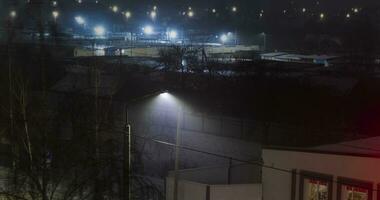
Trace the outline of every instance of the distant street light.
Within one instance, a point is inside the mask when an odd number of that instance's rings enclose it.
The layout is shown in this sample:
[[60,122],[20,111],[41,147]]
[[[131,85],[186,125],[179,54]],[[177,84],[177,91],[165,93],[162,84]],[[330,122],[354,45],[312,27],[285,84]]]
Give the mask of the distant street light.
[[194,12],[191,10],[189,11],[188,12],[188,17],[192,18],[194,16]]
[[58,3],[56,2],[58,1],[52,1],[52,6],[55,7],[56,7]]
[[321,13],[320,15],[320,19],[323,20],[325,17],[324,13]]
[[12,18],[16,18],[17,16],[17,12],[14,10],[13,9],[10,13],[10,17]]
[[216,8],[212,9],[212,13],[216,13],[216,9],[214,9]]
[[153,10],[156,11],[157,10],[157,6],[153,6]]
[[59,16],[59,12],[55,10],[55,11],[52,12],[52,15],[55,21]]
[[178,36],[178,35],[177,31],[173,30],[170,31],[166,34],[168,34],[168,38],[171,40],[173,40],[177,38]]
[[86,23],[84,18],[80,16],[76,16],[75,19],[76,23],[80,25],[85,25],[85,23]]
[[355,8],[353,9],[354,13],[358,13],[359,11],[359,9],[357,8]]
[[232,12],[237,12],[237,7],[235,6],[232,7]]
[[149,26],[145,26],[143,29],[144,34],[149,35],[153,34],[154,32],[154,31],[153,27],[148,25]]
[[346,15],[347,20],[348,19],[352,16],[348,13]]
[[104,36],[106,31],[104,27],[102,26],[97,26],[94,28],[94,32],[96,36]]
[[125,16],[128,20],[132,15],[130,11],[126,11],[125,14]]
[[302,12],[305,13],[306,12],[306,8],[302,8]]
[[228,42],[229,37],[227,36],[229,35],[224,34],[220,36],[220,39],[222,43],[224,43]]
[[118,6],[114,5],[115,6],[111,6],[113,7],[111,8],[114,13],[117,13],[119,9]]
[[150,11],[150,18],[153,20],[155,20],[157,16],[157,12],[156,11],[152,11],[151,13]]

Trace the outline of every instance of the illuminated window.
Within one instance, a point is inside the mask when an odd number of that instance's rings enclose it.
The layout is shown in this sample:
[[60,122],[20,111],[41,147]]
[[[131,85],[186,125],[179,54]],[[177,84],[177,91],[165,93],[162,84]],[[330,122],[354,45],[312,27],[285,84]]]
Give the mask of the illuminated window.
[[300,200],[331,200],[332,194],[332,176],[321,174],[311,172],[307,172],[303,171],[304,172],[301,172],[300,195]]
[[329,183],[326,181],[319,180],[315,179],[305,179],[304,184],[304,200],[328,200],[328,195],[329,191],[328,189]]
[[355,180],[344,178],[338,178],[338,200],[372,200],[372,183],[368,182]]

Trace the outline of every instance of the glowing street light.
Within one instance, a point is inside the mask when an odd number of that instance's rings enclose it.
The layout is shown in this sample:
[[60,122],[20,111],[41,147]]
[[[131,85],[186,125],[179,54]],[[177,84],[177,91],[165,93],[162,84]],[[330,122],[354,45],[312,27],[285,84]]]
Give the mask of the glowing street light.
[[156,11],[157,10],[157,6],[153,6],[153,10]]
[[80,25],[84,25],[86,23],[84,18],[80,16],[76,16],[75,19],[76,23]]
[[154,28],[153,27],[148,25],[149,26],[146,26],[142,29],[144,33],[144,34],[149,35],[153,34],[154,32]]
[[111,6],[113,7],[111,8],[114,13],[117,13],[119,9],[118,6],[114,5],[115,6]]
[[194,12],[191,10],[190,10],[187,15],[189,15],[187,16],[191,18],[194,17]]
[[14,10],[13,9],[10,13],[10,17],[12,18],[16,18],[17,16],[17,12]]
[[232,12],[237,12],[237,7],[235,6],[232,7]]
[[104,27],[102,26],[98,26],[94,27],[94,32],[96,36],[104,36],[106,31]]
[[152,20],[156,19],[157,16],[157,12],[156,11],[152,11],[150,14],[150,16]]
[[325,17],[324,13],[321,13],[320,15],[320,19],[323,20]]
[[352,16],[348,13],[346,15],[347,20],[348,19]]
[[359,9],[357,8],[355,8],[353,9],[354,13],[358,13],[359,11]]
[[302,8],[302,12],[305,13],[306,12],[306,8]]
[[224,34],[220,36],[220,39],[222,43],[226,43],[227,42],[229,38],[228,35]]
[[212,9],[212,13],[216,13],[216,9],[214,9],[216,8]]
[[80,5],[82,2],[82,0],[77,0],[77,1]]
[[52,6],[55,7],[56,7],[58,3],[56,2],[58,1],[52,1]]
[[59,17],[59,12],[55,10],[55,11],[52,12],[52,15],[55,20]]
[[125,14],[125,16],[128,20],[132,15],[130,11],[126,11]]
[[172,30],[167,33],[170,40],[173,40],[177,38],[178,36],[178,35],[177,31],[173,30]]

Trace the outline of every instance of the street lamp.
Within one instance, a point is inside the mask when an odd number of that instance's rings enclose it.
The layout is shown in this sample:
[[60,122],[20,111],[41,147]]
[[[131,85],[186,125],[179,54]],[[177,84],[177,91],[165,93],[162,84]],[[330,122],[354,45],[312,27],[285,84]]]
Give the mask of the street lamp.
[[321,13],[320,15],[320,19],[323,20],[325,17],[324,13]]
[[227,36],[229,35],[224,34],[220,36],[220,39],[222,43],[224,43],[228,42],[229,37]]
[[111,8],[114,13],[117,13],[119,9],[118,6],[114,5],[115,6],[111,6],[113,7]]
[[152,11],[151,13],[150,11],[150,18],[153,20],[155,20],[157,16],[157,12],[156,11]]
[[232,7],[232,12],[237,12],[237,7],[235,6]]
[[191,10],[189,10],[188,13],[188,17],[192,18],[194,16],[194,12]]
[[131,188],[130,175],[132,167],[132,137],[132,125],[130,124],[128,110],[129,112],[129,108],[132,104],[141,102],[150,98],[155,97],[155,100],[162,100],[166,103],[171,103],[169,104],[176,103],[175,107],[179,107],[177,122],[176,143],[175,165],[176,173],[178,175],[179,163],[179,148],[181,139],[181,135],[180,130],[181,132],[182,112],[182,107],[176,102],[178,102],[174,96],[169,93],[165,91],[160,91],[153,93],[147,95],[130,100],[124,103],[125,123],[125,130],[123,136],[123,178],[123,191],[124,199],[127,199],[127,194],[129,200],[133,199],[132,198],[132,192]]
[[172,30],[167,33],[169,40],[173,40],[177,38],[178,34],[177,32],[178,31]]
[[80,16],[76,16],[75,19],[76,23],[80,25],[85,25],[85,23],[86,23],[84,18]]
[[132,13],[130,11],[126,11],[125,14],[125,16],[128,20],[132,15]]
[[144,33],[144,34],[149,35],[153,34],[154,32],[154,28],[152,26],[146,25],[148,26],[143,27],[143,29],[142,29]]
[[56,21],[59,16],[59,12],[55,10],[55,11],[52,12],[52,15],[55,21]]
[[94,32],[96,36],[104,36],[106,31],[104,27],[102,26],[98,26],[94,27]]
[[14,10],[13,10],[9,13],[11,14],[9,14],[12,19],[17,17],[17,12]]

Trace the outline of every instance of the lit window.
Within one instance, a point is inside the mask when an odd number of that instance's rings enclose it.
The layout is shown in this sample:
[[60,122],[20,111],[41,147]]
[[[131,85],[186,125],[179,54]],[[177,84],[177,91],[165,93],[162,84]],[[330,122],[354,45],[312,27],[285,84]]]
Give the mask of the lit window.
[[329,183],[326,181],[315,179],[311,179],[305,178],[304,185],[304,200],[328,200],[329,192]]

